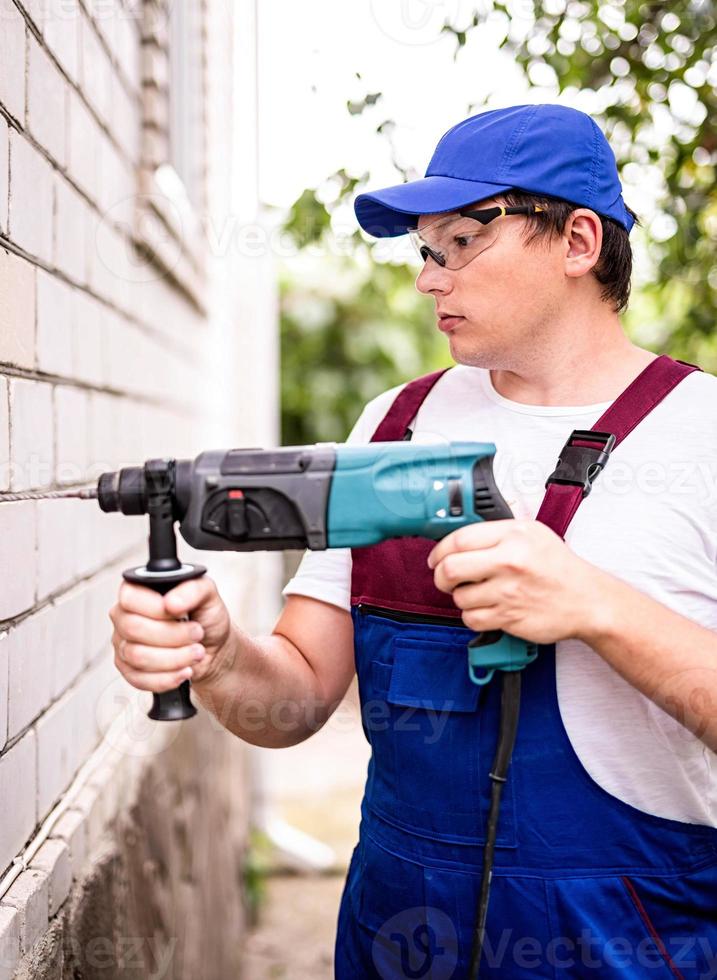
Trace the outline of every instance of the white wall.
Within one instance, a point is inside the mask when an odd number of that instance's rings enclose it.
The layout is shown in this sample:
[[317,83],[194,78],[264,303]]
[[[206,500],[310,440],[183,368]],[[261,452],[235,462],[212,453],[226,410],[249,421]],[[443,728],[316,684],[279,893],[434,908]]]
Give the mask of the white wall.
[[[188,456],[210,447],[277,442],[277,341],[270,259],[245,259],[232,247],[222,254],[202,236],[171,235],[149,208],[143,215],[154,227],[142,227],[142,176],[152,132],[146,127],[163,95],[161,53],[165,35],[142,48],[142,4],[109,0],[96,4],[0,1],[0,961],[0,977],[11,976],[9,964],[29,950],[63,902],[98,834],[127,799],[128,773],[142,766],[141,755],[101,741],[130,695],[113,670],[108,616],[124,567],[144,559],[145,519],[103,515],[95,503],[76,501],[3,502],[3,492],[79,486],[109,468],[138,463],[151,456]],[[206,209],[198,218],[232,222],[236,181],[252,187],[256,119],[235,119],[235,72],[250,94],[255,80],[251,63],[234,61],[236,37],[251,48],[253,1],[203,3],[206,80]],[[274,556],[226,557],[203,556],[248,625],[266,628],[274,612],[277,565]],[[40,870],[26,870],[7,887],[13,862],[30,846],[39,826],[57,806],[69,808],[39,855]],[[103,765],[67,798],[66,792],[79,770],[101,757]],[[155,261],[141,259],[135,244],[145,237],[167,253]],[[243,203],[245,221],[257,205],[251,195]]]

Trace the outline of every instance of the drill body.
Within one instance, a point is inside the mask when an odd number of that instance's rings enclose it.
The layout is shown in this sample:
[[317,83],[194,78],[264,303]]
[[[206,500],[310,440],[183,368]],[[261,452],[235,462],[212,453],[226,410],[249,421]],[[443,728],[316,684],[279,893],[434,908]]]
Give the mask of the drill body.
[[[207,451],[192,460],[157,459],[99,477],[97,497],[103,511],[150,515],[149,558],[147,565],[125,571],[124,578],[164,594],[182,581],[204,575],[204,566],[184,565],[177,556],[174,523],[189,545],[200,550],[264,551],[295,549],[360,548],[393,538],[415,536],[436,540],[461,527],[479,521],[511,518],[511,511],[495,484],[492,467],[495,444],[462,442],[434,444],[387,442],[358,446],[327,444],[270,450],[246,449]],[[469,678],[478,685],[488,683],[496,670],[518,672],[538,655],[534,645],[498,631],[477,634],[469,644]],[[190,717],[196,712],[190,701],[188,681],[177,690],[155,695],[150,718],[168,720]]]
[[[178,520],[180,533],[192,547],[202,550],[230,550],[241,551],[364,547],[395,537],[420,536],[436,540],[465,524],[513,516],[494,483],[492,468],[495,444],[461,442],[424,445],[407,442],[387,442],[358,446],[327,444],[271,450],[248,449],[204,452],[193,461],[164,461],[171,469],[173,519]],[[102,475],[97,493],[102,510],[129,513],[146,513],[146,465]]]

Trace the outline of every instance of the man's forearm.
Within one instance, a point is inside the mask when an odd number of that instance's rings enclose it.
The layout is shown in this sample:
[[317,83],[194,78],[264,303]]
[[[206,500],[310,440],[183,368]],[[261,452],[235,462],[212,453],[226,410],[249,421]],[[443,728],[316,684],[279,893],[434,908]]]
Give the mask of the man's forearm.
[[273,748],[285,747],[302,741],[322,726],[330,713],[321,697],[316,677],[311,667],[292,642],[279,634],[253,638],[233,624],[231,637],[218,657],[216,669],[205,678],[193,685],[194,692],[204,706],[231,732],[251,744]]
[[590,617],[577,637],[593,648],[626,680],[683,725],[713,751],[717,751],[717,635],[600,569],[595,569],[595,589]]

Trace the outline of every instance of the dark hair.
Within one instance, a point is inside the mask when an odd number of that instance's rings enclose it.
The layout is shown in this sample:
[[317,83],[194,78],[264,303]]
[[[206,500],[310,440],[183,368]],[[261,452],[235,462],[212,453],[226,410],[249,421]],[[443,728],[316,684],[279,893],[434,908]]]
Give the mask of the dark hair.
[[[613,304],[616,313],[620,313],[627,307],[630,291],[632,267],[632,251],[627,230],[614,219],[599,214],[603,230],[603,239],[599,260],[590,272],[603,287],[601,294],[602,300]],[[529,233],[526,239],[526,245],[559,236],[563,231],[568,217],[579,205],[561,199],[527,192],[514,188],[495,196],[508,207],[535,204],[546,207],[546,212],[527,216],[527,226]],[[636,225],[640,224],[638,217],[627,205],[626,210],[634,218]]]

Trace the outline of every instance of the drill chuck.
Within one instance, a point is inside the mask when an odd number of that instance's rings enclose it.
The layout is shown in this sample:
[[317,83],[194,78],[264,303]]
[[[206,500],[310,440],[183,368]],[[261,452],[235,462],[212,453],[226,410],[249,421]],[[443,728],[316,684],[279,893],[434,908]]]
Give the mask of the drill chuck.
[[149,505],[152,489],[148,484],[148,473],[158,466],[162,471],[166,471],[168,483],[167,490],[174,520],[182,520],[188,509],[193,462],[189,460],[150,460],[143,466],[135,466],[123,468],[117,471],[103,473],[99,478],[97,488],[97,498],[101,509],[107,513],[119,512],[125,515],[140,515],[149,513]]
[[147,507],[146,481],[143,467],[128,467],[118,471],[102,473],[98,482],[98,500],[100,508],[106,513],[120,512],[126,515],[138,515],[146,513]]

